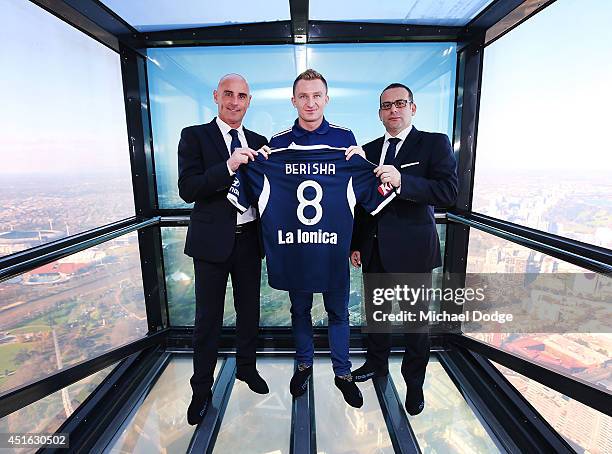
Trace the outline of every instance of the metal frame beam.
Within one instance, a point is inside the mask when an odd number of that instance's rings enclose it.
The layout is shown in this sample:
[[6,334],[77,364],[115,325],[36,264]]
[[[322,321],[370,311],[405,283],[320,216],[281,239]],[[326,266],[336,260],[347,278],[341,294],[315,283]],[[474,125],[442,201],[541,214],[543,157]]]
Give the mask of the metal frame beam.
[[450,335],[447,339],[450,345],[474,352],[498,363],[565,395],[609,416],[612,416],[612,393],[608,390],[572,376],[568,376],[517,356],[464,335]]
[[531,408],[515,389],[503,385],[505,381],[500,374],[493,374],[490,363],[478,360],[474,353],[463,351],[447,351],[438,354],[441,364],[491,436],[492,440],[508,452],[542,452],[569,453],[574,452],[564,439],[536,412]]
[[134,28],[109,9],[99,2],[94,0],[31,0],[32,2],[91,37],[113,50],[119,53],[119,48],[120,36],[128,35],[137,32]]
[[83,452],[103,452],[121,435],[122,429],[126,427],[130,420],[130,417],[136,413],[154,386],[163,371],[170,361],[171,354],[162,352],[156,359],[137,369],[128,386],[132,389],[118,398],[113,397],[114,405],[107,415],[100,421],[100,426],[95,428],[89,428],[89,437],[84,440],[88,443],[84,446],[78,446],[75,450],[75,454]]
[[151,32],[134,34],[124,38],[124,43],[134,49],[164,47],[220,45],[226,46],[230,45],[253,44],[289,44],[293,42],[290,21],[271,22],[244,24],[238,24],[181,29]]
[[532,16],[540,12],[540,11],[556,1],[557,0],[525,0],[519,5],[505,16],[494,24],[487,28],[486,32],[485,45],[488,45],[512,30],[527,20]]
[[403,408],[403,404],[397,392],[390,374],[386,376],[373,379],[374,386],[378,399],[395,452],[403,454],[416,454],[421,452],[417,438],[410,424]]
[[[293,351],[295,347],[291,327],[261,327],[257,346],[258,350]],[[168,331],[167,348],[192,349],[192,339],[193,327],[171,327]],[[225,351],[233,351],[235,344],[235,327],[223,327],[219,342],[219,349]],[[314,346],[319,351],[329,349],[327,327],[313,327],[313,334]],[[362,350],[364,346],[364,339],[360,327],[352,326],[350,330],[350,348],[356,350]],[[445,344],[445,336],[432,333],[430,339],[433,349],[442,348]],[[392,334],[392,346],[403,347],[404,334]]]
[[565,261],[601,274],[612,273],[612,251],[599,247],[534,229],[476,213],[462,214],[447,213],[452,226],[455,223],[472,227],[498,237],[506,239],[512,242],[555,257]]
[[293,42],[296,44],[302,44],[308,42],[309,4],[309,0],[289,0],[290,5],[291,25],[291,30],[293,38]]
[[47,244],[15,254],[0,259],[0,282],[36,268],[84,250],[132,232],[152,226],[158,223],[160,218],[156,217],[142,221],[137,218],[133,218],[121,221]]
[[[133,355],[118,365],[115,369],[60,427],[57,432],[70,433],[70,446],[68,453],[91,452],[102,452],[94,450],[94,446],[105,445],[113,439],[117,431],[117,424],[113,425],[114,421],[124,421],[137,404],[139,396],[152,387],[153,383],[168,360],[170,355],[158,349],[150,349]],[[44,449],[43,453],[64,453],[65,449]]]
[[456,41],[465,35],[463,27],[435,26],[391,24],[381,23],[359,22],[319,21],[309,21],[308,43],[328,43],[351,42],[357,43],[370,42],[425,42]]
[[120,360],[124,359],[137,352],[151,347],[163,345],[167,332],[161,331],[154,334],[114,349],[97,357],[81,362],[41,379],[30,382],[18,388],[0,394],[0,418],[24,407],[46,396],[62,389],[94,373],[99,371]]
[[[290,454],[316,454],[316,434],[314,392],[314,379],[312,374],[308,381],[308,386],[307,393],[297,398],[294,398],[292,402],[291,428],[290,443]],[[294,371],[297,371],[297,360],[294,364]]]
[[[135,207],[137,215],[145,217],[151,216],[158,208],[156,182],[147,77],[146,59],[126,46],[120,45],[124,95]],[[139,231],[139,250],[149,332],[154,332],[169,326],[168,317],[161,235],[159,225]]]
[[[459,182],[459,190],[455,207],[466,210],[470,209],[471,205],[475,159],[477,127],[482,69],[482,53],[484,34],[480,33],[471,41],[458,44],[454,127],[452,141],[458,165],[457,171]],[[469,234],[469,228],[461,224],[447,223],[444,264],[444,288],[459,288],[464,286],[464,275],[466,270]],[[461,313],[464,308],[449,301],[442,303],[441,309],[450,314]],[[457,322],[445,322],[439,328],[446,332],[461,332],[461,324]]]
[[526,0],[495,0],[483,10],[465,26],[467,31],[471,31],[487,29],[501,20],[508,14],[523,3]]

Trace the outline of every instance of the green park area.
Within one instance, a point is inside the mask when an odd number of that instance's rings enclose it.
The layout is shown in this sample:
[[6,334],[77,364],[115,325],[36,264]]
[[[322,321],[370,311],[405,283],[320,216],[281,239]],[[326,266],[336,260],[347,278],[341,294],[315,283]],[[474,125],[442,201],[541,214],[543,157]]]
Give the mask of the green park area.
[[37,343],[10,343],[6,344],[0,345],[0,388],[2,388],[6,380],[8,379],[7,372],[11,373],[15,371],[18,366],[17,365],[15,360],[20,351],[23,350],[29,351],[34,349]]

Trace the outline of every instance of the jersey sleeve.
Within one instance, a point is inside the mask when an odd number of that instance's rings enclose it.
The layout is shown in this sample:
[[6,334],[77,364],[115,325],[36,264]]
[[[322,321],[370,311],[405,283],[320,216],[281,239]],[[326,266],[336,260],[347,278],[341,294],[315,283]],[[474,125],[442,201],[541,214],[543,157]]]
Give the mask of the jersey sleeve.
[[352,131],[349,131],[348,140],[348,144],[346,148],[347,148],[351,146],[356,146],[357,144],[357,142],[354,135]]
[[354,195],[355,202],[362,206],[364,210],[372,215],[376,215],[378,213],[398,195],[390,184],[382,184],[373,172],[375,165],[358,155],[354,155],[349,162],[351,165],[351,183],[352,188],[348,188]]
[[238,210],[242,214],[248,210],[249,206],[257,206],[258,201],[264,185],[264,167],[265,159],[259,153],[254,160],[245,165],[241,165],[235,175],[227,195],[227,198]]

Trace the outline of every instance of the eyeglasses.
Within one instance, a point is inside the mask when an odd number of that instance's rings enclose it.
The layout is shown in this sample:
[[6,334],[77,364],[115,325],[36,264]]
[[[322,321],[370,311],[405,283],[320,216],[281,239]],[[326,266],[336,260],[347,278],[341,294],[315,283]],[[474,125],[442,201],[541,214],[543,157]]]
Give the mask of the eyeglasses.
[[380,105],[380,109],[383,110],[387,110],[391,109],[391,108],[394,104],[396,108],[400,109],[406,107],[409,103],[413,103],[412,102],[405,99],[400,99],[392,102],[382,102]]

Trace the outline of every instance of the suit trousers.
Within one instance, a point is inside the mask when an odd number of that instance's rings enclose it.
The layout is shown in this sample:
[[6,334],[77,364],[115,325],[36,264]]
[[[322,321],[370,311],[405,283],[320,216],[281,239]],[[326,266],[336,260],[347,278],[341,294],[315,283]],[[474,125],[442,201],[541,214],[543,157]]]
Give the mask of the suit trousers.
[[[401,369],[402,374],[409,388],[417,388],[423,385],[430,352],[430,342],[427,324],[419,327],[418,332],[404,333],[404,351]],[[366,361],[375,368],[384,371],[388,370],[388,361],[392,344],[391,325],[389,331],[382,333],[368,333],[366,341],[367,348]],[[385,287],[395,284],[390,281],[385,281],[384,276],[385,270],[380,257],[378,242],[375,238],[371,257],[368,263],[363,265],[364,277],[364,287],[368,293],[368,286]],[[426,288],[431,286],[431,272],[407,275],[410,281],[410,285],[417,288],[422,285]],[[366,306],[366,318],[370,321],[371,309]],[[402,310],[407,309],[415,313],[414,308],[404,307],[400,304]],[[425,309],[422,303],[415,306],[419,309]],[[367,273],[375,273],[370,277]]]
[[[338,290],[323,292],[324,305],[328,315],[328,335],[332,364],[335,375],[340,376],[350,374],[351,370],[351,363],[349,359],[349,341],[350,333],[348,308],[349,282],[346,282],[346,287]],[[298,363],[303,363],[312,365],[314,353],[313,336],[311,313],[313,298],[313,292],[290,291],[292,328],[296,349],[296,359]]]
[[238,370],[254,369],[256,362],[256,350],[260,312],[260,296],[261,262],[257,229],[254,224],[240,233],[236,233],[232,254],[224,263],[213,263],[194,258],[196,307],[193,341],[194,352],[193,359],[194,373],[190,381],[193,393],[201,395],[211,390],[213,382],[213,374],[217,359],[219,339],[223,323],[224,307],[228,276],[231,274],[234,305],[236,313],[236,361]]

